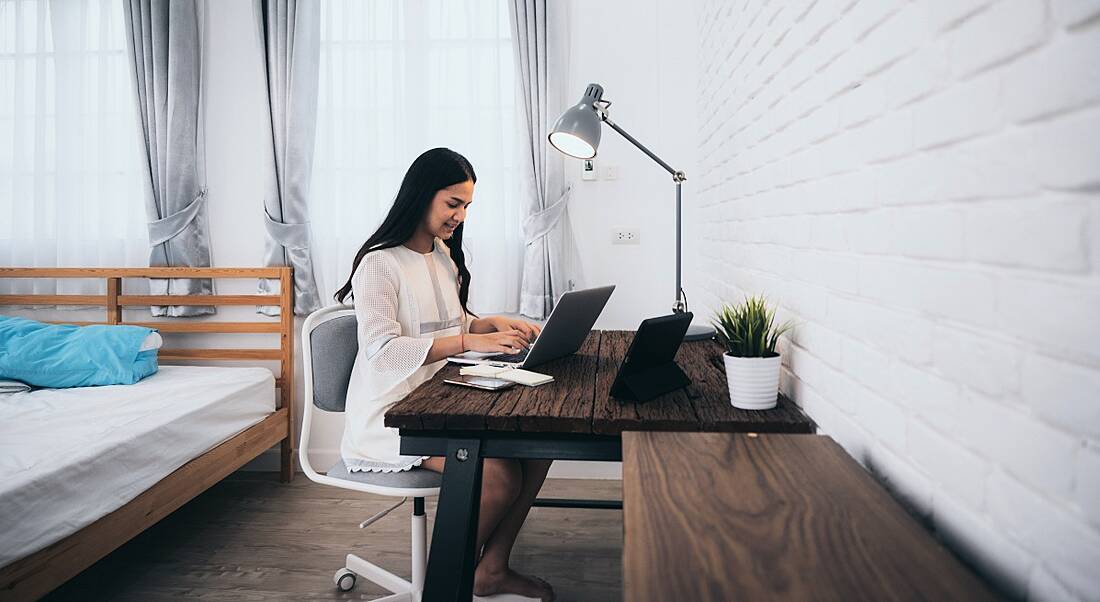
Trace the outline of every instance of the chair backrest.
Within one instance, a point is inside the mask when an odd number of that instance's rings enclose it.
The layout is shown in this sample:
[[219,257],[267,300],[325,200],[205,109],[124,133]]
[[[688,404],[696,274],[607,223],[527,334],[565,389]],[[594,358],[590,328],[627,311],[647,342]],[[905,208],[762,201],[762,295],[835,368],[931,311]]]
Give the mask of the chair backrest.
[[317,409],[333,412],[344,412],[348,387],[358,349],[357,324],[353,307],[335,305],[320,309],[307,316],[302,326],[302,342],[304,362],[305,398],[311,401],[304,407],[298,455],[302,470],[309,479],[317,483],[374,494],[392,496],[421,497],[438,495],[439,475],[426,469],[416,469],[394,473],[348,472],[342,460],[323,474],[314,469],[310,456],[310,444],[313,418]]
[[320,409],[332,412],[343,412],[351,373],[358,349],[357,332],[357,321],[354,314],[347,310],[343,310],[335,317],[320,322],[306,334],[309,338],[309,352],[306,359],[312,372],[313,405]]

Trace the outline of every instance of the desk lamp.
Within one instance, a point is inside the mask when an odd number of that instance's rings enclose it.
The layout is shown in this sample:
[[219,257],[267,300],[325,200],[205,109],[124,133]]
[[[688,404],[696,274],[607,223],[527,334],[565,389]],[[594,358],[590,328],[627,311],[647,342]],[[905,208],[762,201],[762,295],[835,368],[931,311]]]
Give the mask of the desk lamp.
[[[553,147],[564,154],[579,159],[590,159],[595,158],[601,135],[601,120],[617,132],[670,173],[675,184],[676,204],[676,292],[673,313],[687,312],[687,302],[681,284],[681,183],[687,179],[683,172],[674,169],[611,120],[608,115],[608,108],[612,102],[602,99],[603,87],[594,83],[588,85],[580,102],[563,113],[548,135],[548,140]],[[713,338],[715,332],[713,328],[701,325],[691,325],[683,339],[690,341]]]

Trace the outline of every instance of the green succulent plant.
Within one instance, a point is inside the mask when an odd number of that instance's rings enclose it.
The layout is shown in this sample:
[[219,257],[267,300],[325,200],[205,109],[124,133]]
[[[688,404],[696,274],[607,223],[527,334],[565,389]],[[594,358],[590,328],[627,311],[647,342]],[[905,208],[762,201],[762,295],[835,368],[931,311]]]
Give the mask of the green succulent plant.
[[773,357],[777,354],[775,350],[779,337],[793,328],[793,322],[789,321],[777,326],[774,324],[775,312],[774,307],[769,307],[766,298],[762,295],[748,297],[739,304],[725,304],[717,310],[712,322],[717,332],[715,337],[726,349],[728,354],[735,357]]

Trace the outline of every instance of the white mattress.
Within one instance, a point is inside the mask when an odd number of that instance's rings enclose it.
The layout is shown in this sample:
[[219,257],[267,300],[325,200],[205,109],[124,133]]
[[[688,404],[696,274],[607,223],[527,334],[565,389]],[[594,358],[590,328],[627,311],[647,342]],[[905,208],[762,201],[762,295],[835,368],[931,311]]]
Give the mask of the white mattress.
[[37,551],[73,533],[125,504],[179,467],[275,411],[274,377],[268,369],[184,366],[165,366],[153,375],[133,385],[38,390],[24,393],[0,394],[0,567]]

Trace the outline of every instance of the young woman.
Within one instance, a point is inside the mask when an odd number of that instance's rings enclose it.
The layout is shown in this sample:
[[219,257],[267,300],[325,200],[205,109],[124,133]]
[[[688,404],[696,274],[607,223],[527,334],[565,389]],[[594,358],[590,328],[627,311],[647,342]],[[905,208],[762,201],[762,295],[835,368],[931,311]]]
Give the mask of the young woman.
[[[384,413],[444,366],[446,357],[466,351],[515,353],[527,347],[539,331],[538,325],[502,316],[476,317],[466,308],[471,278],[462,249],[463,224],[472,201],[476,177],[471,165],[462,155],[443,147],[420,154],[407,171],[390,211],[377,231],[367,239],[356,255],[349,280],[335,295],[339,302],[352,298],[358,323],[358,350],[349,385],[341,453],[350,471],[404,471],[419,466],[442,473],[444,457],[413,457],[400,455],[398,431],[384,427]],[[485,459],[477,544],[481,554],[475,575],[474,594],[514,593],[550,601],[555,594],[545,581],[513,572],[507,563],[513,544],[551,465],[549,460]]]

